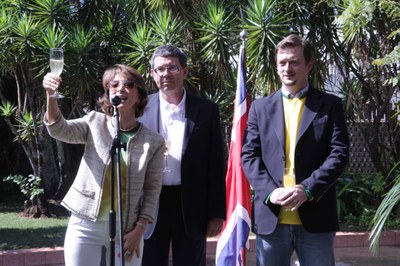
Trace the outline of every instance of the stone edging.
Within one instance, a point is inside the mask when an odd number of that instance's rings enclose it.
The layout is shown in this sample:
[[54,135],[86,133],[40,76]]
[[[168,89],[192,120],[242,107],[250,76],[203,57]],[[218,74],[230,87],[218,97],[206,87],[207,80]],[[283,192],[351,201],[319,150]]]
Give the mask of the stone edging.
[[[335,248],[354,247],[369,247],[370,242],[368,241],[369,233],[367,232],[337,232],[335,242]],[[382,246],[400,246],[400,230],[393,230],[387,231],[382,233],[380,242]],[[215,254],[217,238],[209,238],[207,244],[207,254]],[[250,247],[249,252],[255,252],[255,236],[250,236]]]
[[[63,247],[55,247],[53,248],[23,249],[17,250],[0,251],[0,266],[64,266]],[[368,238],[369,234],[368,232],[337,232],[336,237],[335,248],[346,247],[369,247],[369,242]],[[381,239],[381,246],[400,246],[400,230],[382,232]],[[209,238],[207,242],[207,254],[211,255],[215,254],[217,238]],[[255,252],[255,237],[250,235],[250,248],[249,252]]]

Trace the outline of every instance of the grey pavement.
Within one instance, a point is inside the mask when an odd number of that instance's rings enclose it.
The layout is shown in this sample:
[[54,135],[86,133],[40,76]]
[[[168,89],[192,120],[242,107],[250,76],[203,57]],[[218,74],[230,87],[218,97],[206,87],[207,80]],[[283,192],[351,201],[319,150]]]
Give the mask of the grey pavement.
[[[336,266],[396,266],[400,265],[400,247],[396,246],[383,246],[380,250],[380,254],[377,256],[373,256],[369,251],[368,247],[357,247],[335,248]],[[248,252],[246,258],[246,266],[256,266],[255,257],[255,252]],[[207,255],[207,266],[215,266],[215,260],[214,255]],[[292,258],[292,262],[291,266],[298,266],[300,265],[297,260],[295,253]],[[235,266],[233,265],[225,265],[228,266]]]

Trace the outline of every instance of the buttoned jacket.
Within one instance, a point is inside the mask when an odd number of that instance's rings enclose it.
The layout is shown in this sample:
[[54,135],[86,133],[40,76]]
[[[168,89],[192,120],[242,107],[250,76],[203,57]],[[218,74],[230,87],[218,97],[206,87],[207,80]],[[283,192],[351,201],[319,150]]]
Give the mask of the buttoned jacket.
[[[320,91],[310,86],[301,118],[296,141],[295,152],[295,176],[297,184],[303,184],[313,195],[314,199],[303,203],[298,210],[302,224],[307,231],[315,233],[320,232],[329,232],[338,230],[338,219],[336,201],[336,190],[335,183],[344,170],[348,162],[349,139],[343,110],[340,98]],[[259,234],[269,234],[273,232],[278,222],[280,206],[272,204],[269,200],[265,205],[265,200],[273,190],[282,186],[283,170],[285,166],[285,135],[284,114],[281,90],[271,95],[254,101],[249,111],[248,121],[242,148],[242,163],[244,171],[255,192],[253,206],[253,231]]]

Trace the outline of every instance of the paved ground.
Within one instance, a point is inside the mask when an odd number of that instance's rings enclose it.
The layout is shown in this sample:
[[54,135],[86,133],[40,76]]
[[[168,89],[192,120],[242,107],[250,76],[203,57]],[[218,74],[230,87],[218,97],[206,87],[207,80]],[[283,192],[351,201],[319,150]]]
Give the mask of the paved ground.
[[[400,247],[383,246],[381,249],[379,256],[373,256],[369,251],[367,247],[357,247],[339,248],[335,248],[336,262],[336,266],[396,266],[400,265]],[[255,254],[256,253],[252,252],[247,254],[246,266],[256,266],[255,259]],[[207,259],[207,266],[215,266],[215,260],[213,256],[209,255]],[[295,255],[294,255],[292,259],[292,266],[300,266]]]
[[377,256],[373,256],[369,251],[367,247],[335,248],[337,260],[336,266],[395,266],[400,265],[400,247],[384,246],[386,247],[381,247],[380,254]]

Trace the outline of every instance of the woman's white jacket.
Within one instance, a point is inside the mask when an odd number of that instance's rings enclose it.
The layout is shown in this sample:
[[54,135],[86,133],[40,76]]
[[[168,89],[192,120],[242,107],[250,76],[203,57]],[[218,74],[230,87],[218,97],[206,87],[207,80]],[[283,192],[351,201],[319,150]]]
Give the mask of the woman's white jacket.
[[[50,124],[44,121],[50,135],[54,138],[66,143],[85,144],[84,153],[75,180],[63,200],[62,205],[79,217],[94,221],[98,218],[106,170],[111,161],[111,150],[115,133],[112,118],[100,112],[92,111],[82,118],[67,120],[60,115],[56,122]],[[161,188],[161,184],[165,143],[161,136],[142,125],[135,136],[131,137],[126,145],[127,152],[126,187],[125,210],[123,218],[125,232],[131,230],[140,216],[153,223]]]

